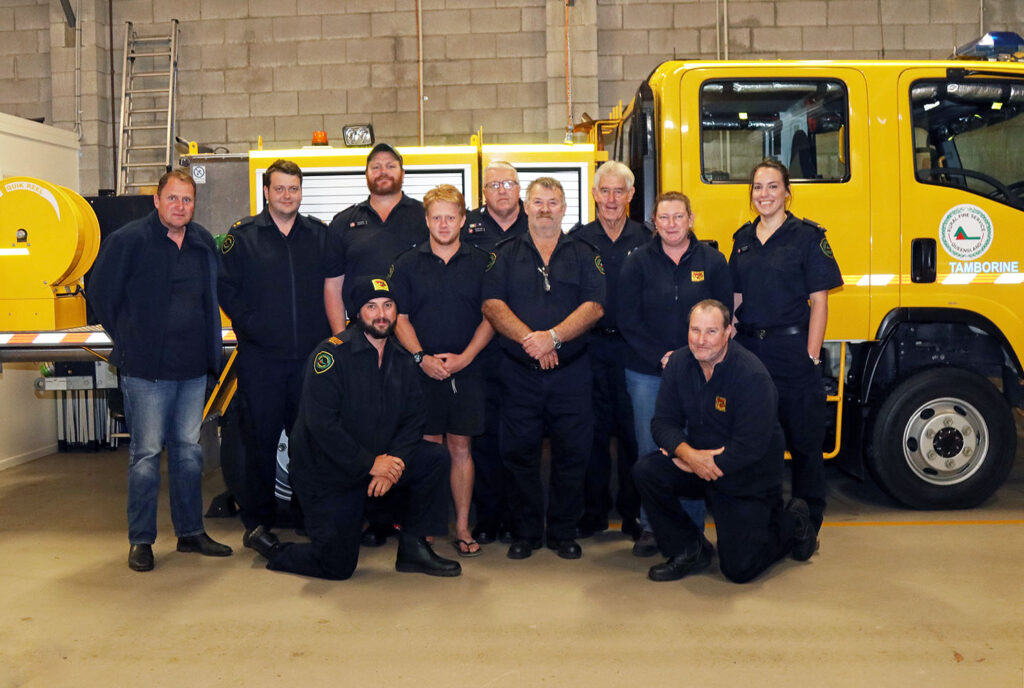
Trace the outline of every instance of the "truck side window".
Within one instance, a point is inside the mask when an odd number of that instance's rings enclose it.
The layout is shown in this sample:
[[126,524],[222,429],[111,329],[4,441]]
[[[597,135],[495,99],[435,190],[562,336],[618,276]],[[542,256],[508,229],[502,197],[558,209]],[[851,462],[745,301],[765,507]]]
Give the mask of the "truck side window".
[[1019,153],[1019,143],[1024,137],[1024,80],[1016,79],[988,80],[968,78],[961,80],[934,79],[915,81],[910,90],[915,147],[915,176],[919,183],[956,187],[1024,210],[1024,159]]
[[824,79],[762,80],[752,79],[711,80],[702,85],[700,98],[702,178],[706,182],[746,183],[749,171],[766,156],[778,159],[789,167],[792,179],[821,182],[842,182],[849,179],[848,157],[842,152],[847,150],[848,101],[846,87],[841,81]]

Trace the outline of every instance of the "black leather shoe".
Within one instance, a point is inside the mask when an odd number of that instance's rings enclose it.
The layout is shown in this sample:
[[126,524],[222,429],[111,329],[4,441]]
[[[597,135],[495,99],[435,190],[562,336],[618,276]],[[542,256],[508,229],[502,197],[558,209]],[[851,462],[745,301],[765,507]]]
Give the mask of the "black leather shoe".
[[794,542],[791,554],[793,559],[799,561],[806,561],[813,555],[817,548],[817,533],[811,520],[807,503],[802,498],[793,498],[787,506],[786,511],[795,517],[797,523],[794,534]]
[[511,559],[524,559],[530,557],[533,551],[541,547],[541,543],[539,540],[521,539],[514,539],[511,544],[507,553],[507,557]]
[[496,524],[483,522],[485,523],[478,523],[476,527],[472,530],[472,537],[480,544],[489,544],[494,542],[498,537],[498,528]]
[[563,540],[549,540],[548,544],[548,548],[554,550],[560,558],[567,559],[578,559],[582,557],[582,548],[574,539],[565,539]]
[[264,525],[259,525],[245,533],[243,537],[243,545],[248,548],[252,548],[263,557],[269,560],[273,559],[281,549],[282,545],[276,535],[269,531]]
[[403,533],[399,537],[399,542],[395,568],[400,572],[416,572],[434,576],[447,577],[454,577],[461,575],[461,565],[456,561],[444,558],[435,553],[424,537],[417,537]]
[[637,540],[643,535],[643,529],[636,518],[632,517],[628,518],[623,518],[621,526],[621,532],[635,542]]
[[360,545],[370,547],[382,547],[386,542],[388,537],[394,535],[398,535],[399,531],[391,525],[371,524],[363,531],[360,540]]
[[602,522],[584,517],[578,522],[575,533],[576,538],[583,539],[589,538],[600,532],[607,530],[608,526],[607,520]]
[[681,555],[670,557],[666,562],[652,566],[649,570],[648,576],[650,580],[660,582],[679,580],[688,575],[699,572],[707,568],[711,564],[714,548],[708,540],[702,536],[699,549],[694,553],[687,555]]
[[659,549],[653,532],[649,531],[644,531],[636,541],[632,549],[632,554],[637,557],[651,557],[658,553]]
[[208,534],[204,532],[193,536],[179,537],[177,543],[177,552],[198,553],[206,556],[223,557],[230,556],[233,550],[228,546],[217,542],[210,538]]
[[142,572],[149,571],[154,568],[154,558],[151,545],[147,544],[135,544],[130,546],[128,561],[129,568],[135,571]]

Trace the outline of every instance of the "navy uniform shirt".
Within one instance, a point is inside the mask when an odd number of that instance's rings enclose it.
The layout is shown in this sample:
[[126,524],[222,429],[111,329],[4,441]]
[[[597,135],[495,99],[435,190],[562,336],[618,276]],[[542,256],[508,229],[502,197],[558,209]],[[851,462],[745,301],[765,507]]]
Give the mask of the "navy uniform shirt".
[[[483,300],[496,299],[503,301],[532,331],[546,331],[555,327],[586,301],[594,302],[603,306],[605,299],[605,283],[601,258],[590,245],[561,234],[546,268],[529,232],[502,242],[497,248],[492,265],[485,275]],[[558,352],[559,359],[564,364],[581,355],[586,348],[586,335],[564,343]],[[520,343],[501,337],[501,346],[512,357],[532,365],[534,360],[525,353]]]
[[810,309],[808,302],[810,293],[836,288],[843,285],[841,273],[825,235],[825,230],[815,223],[797,218],[787,211],[787,218],[762,246],[756,235],[756,228],[760,218],[741,227],[734,235],[733,249],[729,262],[735,292],[742,294],[743,300],[735,316],[743,326],[759,328],[805,326],[809,323]]
[[267,209],[259,215],[245,218],[234,224],[221,246],[221,268],[219,282],[220,305],[230,318],[241,347],[250,349],[270,358],[300,360],[306,358],[318,342],[331,334],[324,304],[324,279],[343,274],[337,242],[323,221],[310,216],[298,215],[287,237],[281,233]]
[[654,441],[672,456],[680,443],[686,442],[695,449],[726,449],[713,459],[724,475],[713,482],[718,491],[736,496],[758,496],[772,493],[782,489],[784,440],[777,414],[777,392],[768,371],[758,358],[733,339],[728,345],[725,357],[714,368],[710,379],[706,381],[699,363],[686,346],[674,352],[664,372],[651,425]]
[[[396,262],[391,282],[401,312],[408,316],[423,349],[428,354],[447,353],[460,354],[468,346],[483,318],[481,310],[484,273],[490,260],[490,254],[464,242],[447,263],[433,253],[429,241],[402,254]],[[465,370],[475,369],[478,358]]]
[[515,221],[507,230],[503,230],[489,213],[486,205],[469,212],[461,233],[461,241],[469,243],[489,252],[494,250],[497,244],[504,239],[528,232],[528,221],[522,201],[519,200],[519,212]]
[[718,250],[699,240],[691,233],[689,246],[677,264],[665,254],[660,237],[656,236],[629,254],[624,263],[619,281],[619,328],[631,348],[624,367],[649,375],[661,375],[661,359],[665,354],[687,344],[689,312],[693,305],[704,299],[712,298],[720,301],[731,310],[733,301],[733,286],[726,259]]
[[340,334],[320,343],[309,357],[297,419],[290,437],[290,472],[303,479],[334,488],[347,489],[368,478],[376,456],[385,453],[407,460],[423,433],[424,413],[419,370],[406,351],[393,336],[386,341],[382,363],[378,366],[378,352],[358,327],[352,326]]
[[[388,271],[398,256],[406,250],[428,240],[429,235],[422,203],[402,193],[401,199],[390,212],[386,221],[381,219],[368,200],[351,206],[335,215],[330,224],[331,230],[341,239],[342,273],[353,277],[370,275],[389,277]],[[348,283],[342,291],[346,307],[350,303]],[[349,308],[350,318],[355,316]]]
[[603,316],[594,328],[616,331],[620,329],[618,314],[618,286],[619,278],[625,258],[630,251],[648,242],[652,235],[646,226],[628,218],[619,236],[614,242],[609,238],[599,220],[583,225],[578,225],[568,232],[570,236],[584,241],[594,247],[601,257],[606,275],[606,303]]

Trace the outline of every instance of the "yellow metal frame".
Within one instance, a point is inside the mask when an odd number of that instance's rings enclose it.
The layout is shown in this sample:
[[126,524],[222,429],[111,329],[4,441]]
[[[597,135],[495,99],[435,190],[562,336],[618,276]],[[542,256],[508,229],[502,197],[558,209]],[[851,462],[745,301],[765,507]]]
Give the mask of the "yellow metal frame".
[[237,355],[237,347],[232,352],[218,380],[205,405],[203,413],[203,422],[223,415],[237,390],[237,374],[233,365]]

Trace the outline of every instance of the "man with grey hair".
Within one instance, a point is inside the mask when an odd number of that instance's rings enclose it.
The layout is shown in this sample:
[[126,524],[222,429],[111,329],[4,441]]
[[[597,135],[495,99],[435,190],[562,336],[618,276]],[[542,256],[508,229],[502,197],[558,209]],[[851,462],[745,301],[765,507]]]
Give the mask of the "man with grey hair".
[[[501,382],[498,373],[499,363],[502,355],[498,339],[494,337],[479,357],[484,377],[485,395],[485,431],[472,439],[472,451],[476,470],[473,498],[476,509],[476,524],[473,530],[473,538],[484,545],[498,539],[506,541],[510,538],[511,520],[508,508],[507,488],[511,478],[502,463],[498,443],[498,422],[502,400]],[[462,232],[461,240],[489,252],[493,252],[498,243],[526,232],[528,227],[527,217],[520,197],[521,189],[517,169],[507,161],[494,160],[487,165],[483,173],[483,192],[485,204],[468,214]]]
[[523,233],[527,230],[527,219],[520,196],[520,185],[518,173],[515,167],[506,161],[494,160],[487,165],[483,173],[483,191],[485,204],[467,215],[466,223],[463,230],[462,240],[488,251],[493,250],[497,243],[507,238]]
[[[513,518],[513,539],[507,557],[524,560],[542,545],[546,521],[547,545],[563,558],[578,559],[583,553],[575,538],[575,525],[582,511],[583,481],[593,435],[593,415],[591,411],[591,376],[585,334],[602,315],[605,290],[602,261],[591,246],[562,234],[561,224],[566,208],[564,192],[558,180],[543,176],[531,182],[524,207],[529,221],[528,232],[502,243],[490,263],[484,280],[483,313],[501,336],[502,359],[500,372],[505,396],[500,423],[500,444],[503,461],[511,474],[509,497]],[[541,482],[541,443],[546,429],[552,439],[552,459],[548,508],[544,517],[544,491]]]
[[595,173],[592,191],[598,218],[589,224],[576,226],[569,235],[591,245],[600,254],[605,267],[607,297],[603,316],[594,328],[589,349],[593,377],[594,441],[586,474],[583,516],[577,525],[577,537],[585,538],[608,528],[608,514],[612,504],[610,489],[612,459],[610,445],[612,438],[616,439],[618,488],[615,504],[622,518],[622,531],[635,538],[639,536],[640,500],[631,477],[631,469],[637,458],[637,447],[631,402],[627,390],[623,363],[628,355],[628,347],[619,330],[617,321],[618,279],[626,254],[650,240],[651,234],[643,224],[628,218],[629,205],[634,193],[634,176],[630,168],[618,161],[607,161]]

